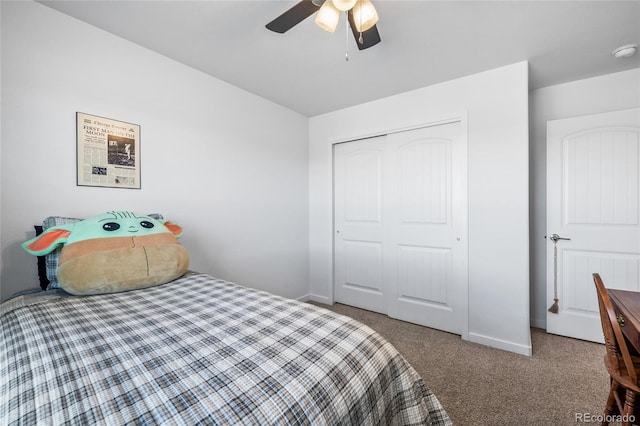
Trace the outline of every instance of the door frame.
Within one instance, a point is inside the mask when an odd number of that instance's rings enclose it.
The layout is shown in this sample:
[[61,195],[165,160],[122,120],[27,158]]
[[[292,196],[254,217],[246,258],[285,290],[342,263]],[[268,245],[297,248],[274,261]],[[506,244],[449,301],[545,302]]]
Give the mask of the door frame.
[[[331,216],[331,226],[328,231],[331,243],[331,253],[329,264],[331,275],[331,283],[327,302],[332,305],[335,303],[335,234],[335,183],[334,179],[335,173],[335,145],[350,142],[401,132],[459,122],[462,129],[461,134],[466,150],[466,163],[464,179],[466,183],[463,196],[466,202],[464,213],[467,240],[469,236],[469,195],[468,191],[469,179],[468,169],[469,161],[468,115],[467,111],[463,110],[456,113],[436,116],[423,122],[392,128],[383,128],[341,137],[331,140],[329,145],[330,171],[329,181],[331,186],[330,196]],[[469,341],[469,303],[468,299],[469,289],[469,242],[466,241],[467,270],[462,291],[463,297],[460,298],[461,326],[461,338]]]

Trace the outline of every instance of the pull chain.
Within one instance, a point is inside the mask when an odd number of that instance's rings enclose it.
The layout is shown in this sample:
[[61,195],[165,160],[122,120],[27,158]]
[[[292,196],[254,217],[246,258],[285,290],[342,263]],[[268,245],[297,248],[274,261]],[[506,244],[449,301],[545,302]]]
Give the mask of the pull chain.
[[[363,32],[361,31],[360,30],[358,42],[362,45],[363,43]],[[362,30],[362,19],[363,15],[361,12],[359,17],[360,23],[360,27]]]
[[348,47],[349,35],[349,26],[348,11],[345,12],[346,20],[345,18],[346,23],[345,32],[345,51],[346,51],[345,55],[345,59],[348,63],[349,59],[349,51]]

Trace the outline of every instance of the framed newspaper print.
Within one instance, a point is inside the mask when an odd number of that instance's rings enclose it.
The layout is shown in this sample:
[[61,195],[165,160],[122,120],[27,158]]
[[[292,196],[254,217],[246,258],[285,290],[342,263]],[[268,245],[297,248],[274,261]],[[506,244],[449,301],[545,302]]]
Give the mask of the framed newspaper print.
[[77,136],[77,185],[119,188],[141,189],[140,176],[140,126],[135,124],[77,112],[76,116]]

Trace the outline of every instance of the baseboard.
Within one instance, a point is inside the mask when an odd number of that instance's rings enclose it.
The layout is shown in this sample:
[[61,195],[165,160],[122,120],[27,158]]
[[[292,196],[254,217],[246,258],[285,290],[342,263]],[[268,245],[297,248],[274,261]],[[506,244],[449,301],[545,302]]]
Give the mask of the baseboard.
[[333,305],[333,301],[329,298],[325,296],[322,296],[314,294],[310,294],[308,295],[309,299],[308,300],[320,303],[327,305]]
[[469,332],[469,341],[491,347],[527,356],[532,356],[532,347],[530,342],[529,345],[524,345],[495,338],[475,333]]
[[310,296],[307,294],[308,295],[304,295],[297,298],[295,300],[302,302],[308,302],[310,300]]

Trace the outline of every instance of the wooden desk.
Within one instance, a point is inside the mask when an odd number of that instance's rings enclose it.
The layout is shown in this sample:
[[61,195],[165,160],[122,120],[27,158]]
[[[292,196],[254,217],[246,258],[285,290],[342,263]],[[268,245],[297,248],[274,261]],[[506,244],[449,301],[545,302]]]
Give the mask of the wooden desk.
[[640,353],[640,292],[609,289],[607,291],[610,297],[615,312],[622,330],[629,344],[635,349],[637,353]]

